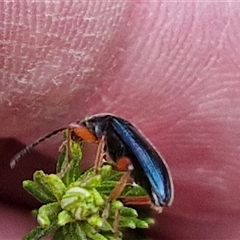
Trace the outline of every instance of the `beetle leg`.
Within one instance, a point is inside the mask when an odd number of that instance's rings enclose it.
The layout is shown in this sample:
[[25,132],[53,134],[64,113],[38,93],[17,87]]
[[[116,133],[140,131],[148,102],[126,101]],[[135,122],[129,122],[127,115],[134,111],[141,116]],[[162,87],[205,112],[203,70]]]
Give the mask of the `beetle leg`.
[[111,192],[108,198],[107,204],[102,214],[102,217],[105,219],[109,218],[108,217],[109,212],[110,208],[110,205],[112,201],[119,197],[119,196],[123,190],[130,176],[130,172],[125,172],[120,179],[118,185],[116,185],[114,189]]
[[70,162],[72,158],[71,145],[71,140],[72,142],[71,135],[71,129],[68,128],[67,133],[67,143],[66,148],[68,156],[68,162]]
[[151,202],[151,208],[157,212],[157,213],[161,213],[163,211],[163,207],[162,206],[158,206]]
[[120,209],[116,210],[114,218],[113,227],[114,235],[115,239],[118,235],[118,230],[120,215]]
[[69,167],[69,163],[71,162],[72,157],[71,146],[71,142],[73,141],[71,137],[71,129],[68,128],[67,131],[67,140],[64,141],[59,148],[59,151],[62,151],[65,146],[67,154],[67,160],[69,161],[62,163],[65,164],[61,167],[61,171],[58,174],[59,177],[61,177],[65,174]]
[[94,165],[95,169],[95,173],[98,174],[101,167],[103,163],[103,161],[105,154],[104,150],[105,140],[105,136],[103,135],[100,140],[98,145],[97,152]]
[[76,123],[73,123],[69,125],[69,128],[75,136],[87,142],[92,143],[97,143],[98,145],[98,147],[95,162],[94,167],[95,165],[95,173],[98,174],[100,168],[103,162],[104,154],[105,156],[104,148],[105,140],[105,136],[103,135],[99,138],[98,138],[86,127],[80,125]]
[[[123,181],[122,179],[123,177],[125,182],[122,186],[122,187],[121,191],[118,190],[119,193],[117,195],[116,192],[117,190],[114,189],[118,187],[118,185],[113,189],[109,197],[116,195],[115,199],[116,198],[119,197],[119,196],[123,190],[125,185],[127,181],[130,177],[130,173],[133,168],[132,164],[130,159],[126,157],[122,157],[117,161],[116,166],[114,166],[115,169],[119,171],[127,171],[128,175],[129,173],[128,179],[125,179],[123,175],[119,182]],[[152,209],[153,209],[159,213],[161,213],[163,209],[162,206],[158,206],[154,204],[151,200],[149,196],[141,196],[137,197],[124,197],[120,199],[124,201],[122,202],[127,205],[150,205]]]
[[119,181],[119,184],[115,186],[115,187],[112,191],[109,196],[109,200],[110,202],[119,197],[123,190],[126,184],[130,177],[131,170],[133,170],[133,167],[129,158],[125,157],[121,157],[117,162],[117,163],[116,167],[118,171],[125,171],[125,172],[122,176]]
[[120,196],[126,184],[130,177],[131,170],[133,170],[133,167],[129,158],[125,157],[121,157],[117,162],[116,168],[120,171],[125,171],[125,172],[120,179],[118,183],[111,192],[108,199],[107,205],[104,210],[102,216],[105,220],[106,218],[107,220],[110,207],[111,202]]
[[150,198],[151,197],[145,196],[138,196],[132,197],[128,196],[130,197],[121,197],[121,201],[126,205],[134,205],[138,206],[141,205],[145,205],[149,206],[149,204],[151,208],[157,212],[160,213],[162,212],[163,208],[162,206],[158,206],[153,203],[152,202]]
[[132,196],[134,197],[128,196],[130,197],[121,197],[121,200],[124,204],[129,205],[151,205],[151,200],[149,196]]
[[108,201],[111,202],[117,198],[119,197],[119,196],[122,192],[127,182],[130,177],[130,171],[129,171],[125,173],[124,173],[120,180],[119,179],[119,184],[116,186],[115,187],[111,192],[109,196],[109,197]]

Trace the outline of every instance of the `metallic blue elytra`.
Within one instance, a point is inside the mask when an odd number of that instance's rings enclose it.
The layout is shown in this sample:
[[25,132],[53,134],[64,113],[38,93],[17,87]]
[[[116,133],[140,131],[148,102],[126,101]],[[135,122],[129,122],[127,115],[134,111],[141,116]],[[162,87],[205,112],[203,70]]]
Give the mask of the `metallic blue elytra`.
[[170,206],[173,200],[173,185],[171,175],[168,167],[164,160],[157,152],[153,146],[139,130],[128,121],[110,114],[101,114],[97,115],[94,115],[79,122],[78,124],[84,126],[97,138],[105,137],[106,147],[107,152],[113,161],[117,161],[120,157],[128,157],[131,161],[133,165],[133,170],[131,171],[131,175],[135,182],[144,188],[150,197],[152,202],[156,206]]

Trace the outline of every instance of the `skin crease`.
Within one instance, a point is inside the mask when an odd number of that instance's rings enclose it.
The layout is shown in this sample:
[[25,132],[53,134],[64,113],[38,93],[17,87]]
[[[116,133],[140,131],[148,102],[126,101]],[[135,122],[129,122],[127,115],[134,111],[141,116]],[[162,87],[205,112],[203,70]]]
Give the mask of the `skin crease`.
[[[154,239],[239,239],[240,207],[240,190],[239,183],[240,165],[238,159],[240,155],[240,132],[239,128],[240,106],[240,84],[239,7],[239,3],[194,3],[139,2],[121,1],[112,3],[105,1],[61,1],[57,2],[41,1],[35,3],[26,1],[0,2],[0,26],[2,37],[0,52],[0,89],[1,153],[3,161],[1,169],[1,212],[0,239],[18,239],[33,227],[30,215],[26,215],[30,209],[18,211],[19,207],[5,206],[11,195],[16,204],[25,201],[20,192],[20,182],[16,183],[20,174],[23,179],[30,179],[35,169],[53,170],[55,160],[49,159],[57,156],[56,150],[60,144],[62,137],[57,137],[38,147],[34,156],[40,160],[33,162],[26,158],[13,171],[9,169],[9,160],[22,146],[13,142],[17,140],[26,144],[55,129],[92,114],[103,112],[109,112],[123,117],[137,125],[161,152],[170,167],[175,185],[175,199],[172,207],[163,210],[163,214],[156,215],[156,224],[147,234]],[[14,226],[14,231],[9,231]]]

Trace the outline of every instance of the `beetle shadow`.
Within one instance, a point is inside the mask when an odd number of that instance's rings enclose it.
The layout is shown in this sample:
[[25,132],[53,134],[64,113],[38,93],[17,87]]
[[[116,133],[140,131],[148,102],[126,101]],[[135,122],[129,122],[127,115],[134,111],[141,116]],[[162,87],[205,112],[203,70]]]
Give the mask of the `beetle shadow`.
[[0,154],[1,158],[0,169],[0,201],[5,204],[12,205],[27,209],[31,209],[39,207],[40,203],[25,191],[22,186],[22,182],[27,179],[32,180],[34,171],[42,169],[46,173],[54,172],[55,170],[56,161],[54,159],[40,153],[34,149],[29,153],[24,156],[24,160],[20,163],[13,169],[10,168],[10,161],[16,153],[23,149],[26,145],[17,140],[13,138],[0,138]]

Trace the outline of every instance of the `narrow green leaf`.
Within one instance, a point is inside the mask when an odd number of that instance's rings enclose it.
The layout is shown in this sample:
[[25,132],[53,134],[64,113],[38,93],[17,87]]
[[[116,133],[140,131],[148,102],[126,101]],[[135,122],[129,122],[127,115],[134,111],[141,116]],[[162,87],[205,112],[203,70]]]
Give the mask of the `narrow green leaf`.
[[94,188],[91,190],[91,194],[93,195],[95,203],[97,206],[103,206],[105,202],[100,193]]
[[56,202],[52,203],[49,203],[44,205],[39,208],[38,213],[37,219],[39,224],[43,227],[49,227],[47,226],[51,225],[52,220],[54,220],[56,219],[58,214],[61,210],[61,206]]
[[68,189],[64,195],[63,196],[61,200],[61,205],[63,209],[65,209],[69,210],[75,208],[76,208],[87,199],[92,199],[93,202],[93,197],[92,197],[90,192],[87,190],[83,188],[79,187],[74,187],[69,189]]
[[93,240],[107,240],[107,238],[102,235],[103,234],[97,233],[91,236],[91,238]]
[[143,220],[149,224],[147,225],[151,225],[155,224],[155,220],[152,218],[147,218],[143,219]]
[[66,187],[60,178],[58,177],[54,174],[51,174],[46,176],[46,180],[54,195],[59,202],[66,191]]
[[136,227],[135,221],[131,218],[121,218],[119,222],[119,225],[122,227],[126,227],[130,228],[135,229]]
[[70,231],[71,231],[74,238],[72,239],[75,240],[87,240],[87,239],[86,235],[82,229],[81,230],[80,223],[79,225],[76,221],[74,224],[73,222],[70,226]]
[[88,223],[84,222],[82,222],[81,227],[81,228],[88,238],[91,238],[92,236],[92,235],[96,234],[96,230],[89,225]]
[[106,231],[113,232],[113,228],[111,224],[110,225],[109,221],[104,221],[102,226],[101,229],[103,231],[105,231],[108,232]]
[[93,188],[97,187],[101,184],[102,180],[101,182],[101,176],[99,175],[94,175],[94,176],[87,178],[83,181],[81,181],[80,186],[86,188]]
[[113,170],[111,166],[109,165],[104,165],[100,170],[100,174],[104,182],[107,181],[119,181],[120,178],[123,174],[123,172]]
[[93,167],[89,169],[83,173],[81,175],[75,182],[80,184],[88,179],[96,175],[95,173],[95,169]]
[[[68,151],[67,146],[65,146],[65,150],[63,152],[65,160],[64,159],[65,162],[61,168],[63,174],[61,177],[62,180],[65,184],[67,186],[78,179],[80,175],[80,164],[82,156],[82,153],[81,148],[78,142],[71,141],[70,143],[71,147],[70,154]],[[67,159],[70,157],[71,157],[71,159]]]
[[62,227],[62,231],[64,235],[64,239],[69,240],[73,240],[71,235],[70,224],[71,223],[68,223]]
[[137,228],[149,228],[149,224],[145,221],[144,220],[136,219],[135,223]]
[[23,240],[38,240],[44,237],[45,237],[58,228],[56,221],[54,221],[49,227],[45,228],[44,228],[40,226],[37,227],[32,230],[29,234],[24,237],[23,236]]
[[41,190],[41,192],[45,193],[49,198],[50,199],[52,200],[50,201],[55,201],[56,199],[51,190],[51,189],[48,184],[46,180],[46,176],[48,176],[42,171],[36,171],[33,176],[34,182],[38,185]]
[[118,210],[123,208],[123,203],[122,202],[118,200],[114,200],[111,204],[111,210],[115,210],[113,211]]
[[127,207],[123,207],[121,211],[121,215],[125,217],[137,217],[138,215],[137,211],[135,209]]
[[117,181],[102,181],[102,184],[99,186],[95,188],[100,192],[105,195],[109,195],[110,193],[118,183]]
[[57,174],[61,173],[64,168],[64,166],[65,168],[68,162],[68,156],[66,150],[66,144],[67,142],[66,141],[62,144],[59,156],[57,162],[56,168],[56,172]]
[[58,214],[58,224],[59,226],[63,226],[68,223],[74,220],[72,217],[72,215],[67,211],[64,210],[62,211]]
[[87,238],[84,232],[76,222],[72,222],[74,223],[69,223],[64,226],[63,227],[63,231],[65,238],[65,239],[70,240],[87,240]]
[[90,225],[100,228],[103,226],[103,222],[104,222],[103,218],[101,217],[97,214],[93,214],[92,216],[88,217],[87,221]]
[[65,240],[65,236],[64,236],[62,228],[60,228],[62,227],[58,228],[55,232],[53,236],[53,239],[51,240]]
[[63,131],[63,136],[64,140],[59,149],[60,153],[57,161],[56,168],[56,173],[58,174],[62,172],[66,167],[69,161],[68,156],[69,158],[69,154],[67,152],[67,146],[69,138],[68,137],[69,132],[70,131],[67,130]]
[[146,196],[147,194],[146,192],[141,186],[129,184],[126,184],[126,185],[121,195],[122,196],[132,196],[130,197],[137,196]]
[[43,203],[48,203],[52,201],[52,200],[47,194],[43,192],[41,188],[39,187],[40,186],[33,181],[31,180],[24,180],[22,184],[24,189],[29,193],[34,196],[37,200]]
[[122,240],[122,238],[120,237],[115,236],[111,235],[113,236],[109,235],[106,235],[106,238],[109,240]]

